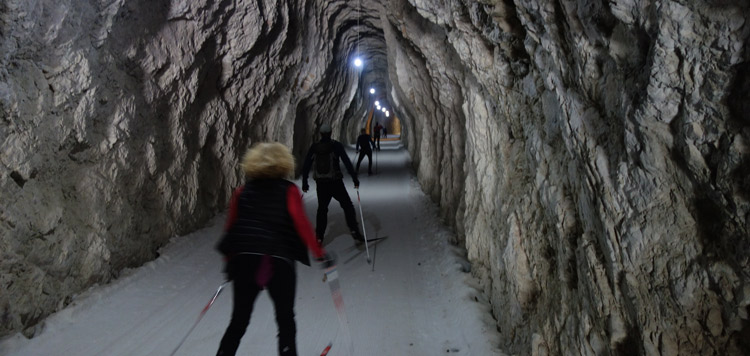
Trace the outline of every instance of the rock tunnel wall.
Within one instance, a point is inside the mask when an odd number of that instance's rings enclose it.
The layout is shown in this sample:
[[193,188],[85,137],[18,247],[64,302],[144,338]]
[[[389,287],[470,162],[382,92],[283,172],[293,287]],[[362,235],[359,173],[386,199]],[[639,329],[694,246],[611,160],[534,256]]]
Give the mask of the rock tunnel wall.
[[[351,97],[352,74],[335,60],[345,54],[347,32],[340,33],[339,22],[349,21],[343,1],[300,2],[296,1],[153,1],[7,0],[0,3],[0,135],[2,146],[0,175],[0,334],[21,330],[31,336],[38,321],[71,301],[71,297],[93,284],[106,282],[123,270],[155,258],[159,247],[173,237],[199,228],[226,206],[231,190],[241,182],[237,161],[251,143],[263,140],[277,140],[290,145],[298,156],[309,146],[313,134],[303,134],[320,123],[340,116]],[[336,81],[320,81],[325,77],[336,77]]]
[[492,305],[507,351],[522,354],[664,354],[746,354],[749,350],[750,259],[749,149],[750,121],[742,110],[748,106],[748,6],[726,1],[463,1],[449,2],[416,0],[389,15],[390,26],[385,26],[391,58],[390,75],[403,111],[424,120],[411,148],[423,187],[440,203],[448,222],[453,223]]
[[[506,352],[522,354],[741,354],[749,352],[750,256],[750,140],[750,80],[748,4],[719,0],[648,1],[546,0],[420,1],[366,1],[369,23],[379,22],[388,96],[404,126],[404,139],[423,189],[440,205],[443,219],[457,230],[455,243],[463,246],[492,306]],[[80,291],[150,259],[169,238],[198,228],[224,207],[232,188],[241,182],[236,162],[249,143],[276,139],[290,145],[298,158],[306,151],[320,122],[331,122],[340,138],[355,135],[365,111],[356,73],[347,67],[346,51],[352,51],[356,15],[347,1],[35,1],[7,0],[0,5],[0,142],[0,254],[0,333],[33,329],[34,324]]]

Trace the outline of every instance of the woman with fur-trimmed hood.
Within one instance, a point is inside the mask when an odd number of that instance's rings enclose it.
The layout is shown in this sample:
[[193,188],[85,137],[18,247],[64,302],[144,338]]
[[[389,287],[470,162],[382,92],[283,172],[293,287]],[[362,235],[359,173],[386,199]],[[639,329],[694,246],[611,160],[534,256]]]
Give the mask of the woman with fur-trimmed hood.
[[233,281],[233,308],[231,321],[221,341],[217,355],[234,355],[248,325],[254,302],[260,291],[267,288],[273,302],[279,331],[278,336],[279,355],[296,355],[296,324],[294,318],[294,306],[296,283],[295,260],[310,266],[308,250],[320,261],[330,265],[333,261],[316,241],[314,231],[305,214],[300,192],[295,184],[287,180],[294,172],[294,159],[287,147],[279,143],[260,143],[248,150],[242,161],[242,167],[247,179],[246,184],[236,189],[231,200],[224,234],[217,248],[225,257],[226,262],[225,271],[229,279]]

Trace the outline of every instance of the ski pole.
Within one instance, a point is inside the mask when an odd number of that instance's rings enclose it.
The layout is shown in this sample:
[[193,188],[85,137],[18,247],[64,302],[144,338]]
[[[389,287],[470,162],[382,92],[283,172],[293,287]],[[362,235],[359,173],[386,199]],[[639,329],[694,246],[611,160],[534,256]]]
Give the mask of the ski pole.
[[230,281],[226,281],[220,285],[211,299],[208,303],[203,309],[199,315],[198,319],[196,321],[176,347],[169,356],[173,356],[183,344],[186,340],[190,334],[198,324],[202,318],[217,298],[225,286],[230,283]]
[[358,202],[361,219],[363,228],[364,239],[364,243],[366,248],[367,258],[367,262],[369,265],[371,261],[370,258],[368,244],[367,238],[366,236],[366,232],[363,215],[362,211],[361,202],[359,191],[359,189],[357,189]]
[[[347,318],[339,281],[338,278],[337,268],[336,264],[326,268],[324,281],[327,281],[330,289],[337,314],[339,322],[339,331],[341,331],[345,334],[343,336],[345,341],[348,345],[350,350],[349,355],[354,355],[354,349],[350,331],[348,326],[348,322]],[[331,341],[321,354],[321,356],[327,355],[334,341]]]
[[332,347],[332,342],[325,347],[325,348],[320,355],[321,356],[327,356]]

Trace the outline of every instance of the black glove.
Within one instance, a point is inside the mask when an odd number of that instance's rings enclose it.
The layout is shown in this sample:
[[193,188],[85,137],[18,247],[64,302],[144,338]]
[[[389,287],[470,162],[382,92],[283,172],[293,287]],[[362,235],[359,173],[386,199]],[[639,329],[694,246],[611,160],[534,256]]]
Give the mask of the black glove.
[[336,260],[334,255],[326,253],[322,256],[321,257],[316,259],[316,261],[322,264],[322,268],[326,269],[336,265]]
[[357,188],[358,188],[360,183],[358,179],[355,177],[354,176],[353,181],[356,189]]
[[307,181],[305,179],[302,184],[302,190],[303,192],[307,192],[309,189],[309,185]]

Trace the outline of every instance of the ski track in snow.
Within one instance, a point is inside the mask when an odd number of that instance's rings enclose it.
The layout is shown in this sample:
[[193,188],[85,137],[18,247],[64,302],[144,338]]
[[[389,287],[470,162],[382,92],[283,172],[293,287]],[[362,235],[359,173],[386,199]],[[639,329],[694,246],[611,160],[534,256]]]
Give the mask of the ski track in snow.
[[[296,300],[297,342],[299,356],[318,356],[329,342],[334,341],[329,356],[351,356],[346,335],[350,335],[355,355],[470,355],[485,356],[500,355],[498,334],[486,299],[482,296],[476,279],[461,270],[467,263],[461,250],[447,242],[451,233],[439,221],[436,208],[423,193],[411,173],[409,157],[398,141],[383,141],[377,156],[377,175],[367,176],[366,157],[360,169],[360,194],[367,239],[384,238],[368,245],[373,264],[367,264],[364,251],[355,250],[341,209],[335,200],[330,205],[325,248],[337,256],[339,278],[350,332],[341,329],[328,285],[322,281],[323,271],[315,262],[309,267],[297,263],[298,280]],[[95,286],[75,298],[69,306],[45,319],[34,338],[28,340],[19,333],[0,341],[0,356],[75,355],[169,355],[192,326],[223,280],[221,255],[213,248],[221,235],[225,216],[219,216],[201,230],[173,239],[161,249],[159,258],[138,268],[125,271],[120,278],[104,286]],[[227,286],[191,333],[176,355],[213,355],[229,322],[232,304],[232,286]],[[277,355],[276,326],[272,305],[268,293],[262,292],[256,301],[251,321],[236,355]],[[317,205],[314,181],[310,180],[311,190],[303,197],[308,216],[314,224]],[[346,174],[345,181],[360,222],[357,192]],[[347,150],[350,158],[357,158],[351,145]]]

